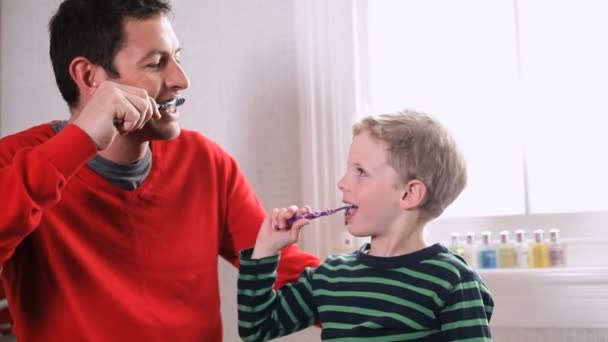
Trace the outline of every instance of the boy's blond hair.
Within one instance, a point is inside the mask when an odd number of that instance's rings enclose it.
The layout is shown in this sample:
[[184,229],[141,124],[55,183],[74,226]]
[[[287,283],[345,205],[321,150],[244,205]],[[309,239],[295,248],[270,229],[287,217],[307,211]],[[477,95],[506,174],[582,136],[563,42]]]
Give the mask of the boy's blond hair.
[[427,196],[420,208],[432,219],[439,216],[447,206],[453,202],[465,187],[467,181],[466,164],[452,136],[437,120],[425,113],[408,110],[404,110],[396,113],[384,114],[365,117],[353,125],[353,137],[364,131],[370,132],[371,136],[387,143],[389,155],[388,163],[398,172],[401,181],[405,183],[413,179],[417,179],[423,182],[427,188]]

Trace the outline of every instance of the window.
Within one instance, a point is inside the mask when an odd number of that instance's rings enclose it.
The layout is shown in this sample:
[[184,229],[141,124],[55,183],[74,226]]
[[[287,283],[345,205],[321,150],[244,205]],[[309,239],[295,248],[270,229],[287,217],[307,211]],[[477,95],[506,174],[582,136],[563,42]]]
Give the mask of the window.
[[608,89],[608,55],[603,35],[608,29],[606,5],[597,2],[563,1],[557,4],[548,1],[526,2],[508,0],[492,1],[385,1],[369,1],[369,47],[371,104],[374,112],[391,111],[403,108],[422,110],[438,117],[454,135],[468,160],[469,184],[463,193],[446,212],[445,216],[475,216],[595,210],[608,210],[608,202],[602,199],[608,191],[608,180],[601,176],[608,174],[608,163],[602,161],[602,146],[608,146],[606,134],[602,134],[608,107],[603,95]]

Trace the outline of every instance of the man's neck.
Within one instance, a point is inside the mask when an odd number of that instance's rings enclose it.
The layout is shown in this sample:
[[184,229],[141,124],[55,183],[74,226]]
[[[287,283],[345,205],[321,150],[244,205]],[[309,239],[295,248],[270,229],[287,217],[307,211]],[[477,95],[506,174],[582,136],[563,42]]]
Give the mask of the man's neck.
[[[113,142],[104,150],[98,152],[98,155],[112,162],[119,164],[127,165],[143,159],[149,147],[149,141],[145,140],[141,137],[140,132],[135,132],[127,135],[117,135]],[[79,105],[70,109],[70,118],[68,122],[72,123],[82,110],[83,104],[83,100]]]
[[109,147],[102,151],[98,152],[99,155],[106,159],[118,164],[126,165],[143,159],[149,147],[149,141],[140,141],[131,137],[118,135]]

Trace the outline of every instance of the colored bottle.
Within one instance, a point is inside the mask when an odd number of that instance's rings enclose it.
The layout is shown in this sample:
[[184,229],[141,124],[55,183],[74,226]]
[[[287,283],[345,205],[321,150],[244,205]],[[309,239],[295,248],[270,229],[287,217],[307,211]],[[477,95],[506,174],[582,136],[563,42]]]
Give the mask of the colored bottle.
[[549,248],[548,244],[544,240],[544,232],[542,229],[534,230],[534,240],[530,248],[531,252],[531,266],[537,268],[544,268],[550,266],[549,257]]
[[498,268],[514,268],[516,265],[516,253],[515,249],[510,240],[510,233],[507,231],[501,231],[500,234],[500,242],[498,248]]
[[525,231],[520,229],[515,231],[515,242],[516,260],[516,264],[518,268],[525,268],[529,267],[530,261],[529,251],[530,247],[528,242],[525,236]]
[[461,256],[463,255],[463,247],[460,241],[460,233],[454,231],[451,235],[451,240],[450,249],[453,253],[458,255]]
[[491,269],[496,268],[496,248],[492,245],[491,232],[487,231],[482,233],[482,244],[479,250],[479,264],[480,268],[487,269]]
[[565,262],[565,249],[563,244],[560,240],[559,235],[559,229],[550,229],[549,253],[549,261],[551,267],[564,267],[566,263]]
[[475,238],[475,232],[467,232],[466,234],[465,243],[463,247],[463,257],[467,263],[471,268],[478,268],[477,255],[477,248]]

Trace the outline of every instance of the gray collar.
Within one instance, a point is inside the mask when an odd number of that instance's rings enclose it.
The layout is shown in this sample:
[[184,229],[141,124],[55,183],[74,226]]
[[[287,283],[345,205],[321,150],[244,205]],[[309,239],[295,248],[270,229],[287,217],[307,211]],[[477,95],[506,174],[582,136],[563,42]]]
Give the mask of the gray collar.
[[[119,164],[97,155],[87,162],[87,166],[91,168],[95,172],[106,179],[113,184],[125,190],[133,190],[140,186],[149,174],[152,162],[151,149],[147,149],[143,159],[134,162],[126,165]],[[68,123],[67,119],[66,121],[55,121],[51,122],[52,129],[57,133],[63,129]]]

